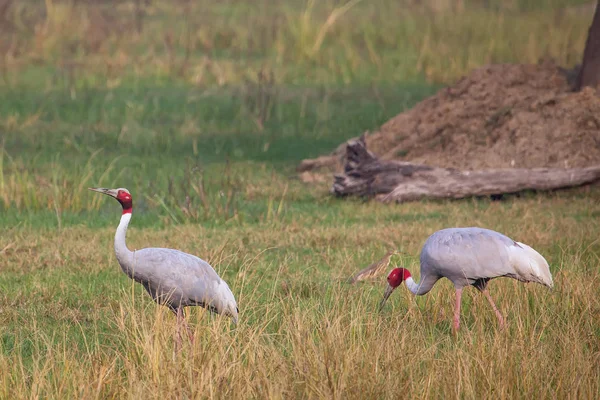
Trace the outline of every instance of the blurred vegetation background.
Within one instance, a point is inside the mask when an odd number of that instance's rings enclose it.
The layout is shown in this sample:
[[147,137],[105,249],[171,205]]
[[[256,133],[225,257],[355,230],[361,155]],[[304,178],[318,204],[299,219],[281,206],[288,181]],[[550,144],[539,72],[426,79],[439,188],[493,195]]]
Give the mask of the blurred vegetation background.
[[[346,139],[371,130],[479,66],[488,63],[535,63],[548,56],[567,68],[580,62],[594,7],[593,2],[557,0],[281,0],[129,0],[0,0],[0,227],[0,398],[377,398],[520,398],[599,398],[600,310],[598,286],[599,188],[591,187],[490,200],[424,201],[392,206],[355,199],[338,200],[327,193],[330,181],[307,185],[294,178],[298,161],[328,152]],[[509,329],[500,331],[485,299],[472,291],[465,292],[461,336],[450,336],[453,287],[446,279],[427,296],[414,299],[399,291],[383,314],[375,311],[383,289],[380,284],[346,285],[347,278],[393,248],[404,252],[392,261],[418,271],[418,255],[425,238],[439,228],[476,225],[490,227],[535,247],[547,258],[557,285],[553,293],[505,279],[493,283],[494,299],[507,318]],[[114,257],[113,234],[121,210],[115,201],[88,191],[87,186],[126,187],[132,192],[135,212],[128,239],[131,249],[153,246],[177,248],[206,258],[230,285],[240,305],[240,324],[234,329],[197,308],[188,312],[198,340],[174,358],[170,345],[175,319],[121,272]]]
[[[520,62],[533,64],[548,56],[567,68],[580,62],[594,4],[576,0],[517,1],[471,0],[322,0],[248,1],[132,0],[0,0],[0,149],[0,205],[6,210],[48,210],[55,213],[98,210],[100,199],[83,200],[86,184],[114,184],[147,194],[149,210],[168,206],[189,210],[207,199],[203,189],[218,196],[222,187],[229,185],[248,199],[260,192],[269,193],[273,174],[291,175],[298,160],[319,155],[351,137],[373,128],[484,63]],[[280,194],[287,183],[280,183],[270,194]],[[225,170],[237,178],[224,182]],[[178,221],[190,217],[183,210]],[[247,188],[255,183],[261,190]]]
[[542,57],[552,57],[565,67],[580,62],[584,42],[595,2],[576,0],[359,0],[341,1],[289,0],[225,1],[157,0],[66,0],[62,1],[2,0],[0,4],[2,73],[4,86],[35,81],[35,70],[53,68],[54,73],[37,82],[47,88],[59,80],[68,85],[79,85],[117,87],[126,81],[147,78],[176,79],[191,85],[203,87],[233,85],[268,77],[278,83],[346,84],[402,81],[424,77],[431,82],[450,83],[473,68],[485,63],[512,62],[536,62]]

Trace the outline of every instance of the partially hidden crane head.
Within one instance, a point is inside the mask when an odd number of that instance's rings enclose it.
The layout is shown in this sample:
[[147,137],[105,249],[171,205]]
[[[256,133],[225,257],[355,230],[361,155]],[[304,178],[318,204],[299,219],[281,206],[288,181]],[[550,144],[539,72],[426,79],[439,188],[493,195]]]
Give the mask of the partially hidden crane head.
[[112,197],[116,199],[121,205],[123,209],[123,214],[132,213],[132,197],[129,191],[125,188],[110,189],[104,188],[88,188],[89,190],[104,194]]
[[410,273],[407,269],[403,268],[394,268],[390,273],[387,278],[388,286],[385,291],[383,298],[380,304],[379,309],[381,311],[385,303],[392,293],[402,282],[411,277]]

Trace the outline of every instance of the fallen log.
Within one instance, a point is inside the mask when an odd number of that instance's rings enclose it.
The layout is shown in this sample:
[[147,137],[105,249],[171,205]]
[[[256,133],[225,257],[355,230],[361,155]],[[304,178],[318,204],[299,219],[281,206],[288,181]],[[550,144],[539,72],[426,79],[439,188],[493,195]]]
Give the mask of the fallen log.
[[441,168],[407,162],[380,160],[366,148],[366,142],[363,134],[360,138],[348,141],[346,149],[346,161],[343,174],[335,174],[331,192],[338,196],[371,196],[386,202],[407,202],[426,198],[433,199],[456,199],[474,196],[494,196],[520,192],[526,190],[551,190],[578,186],[591,183],[600,179],[600,165],[586,168],[568,168],[498,169],[463,171],[447,168]]

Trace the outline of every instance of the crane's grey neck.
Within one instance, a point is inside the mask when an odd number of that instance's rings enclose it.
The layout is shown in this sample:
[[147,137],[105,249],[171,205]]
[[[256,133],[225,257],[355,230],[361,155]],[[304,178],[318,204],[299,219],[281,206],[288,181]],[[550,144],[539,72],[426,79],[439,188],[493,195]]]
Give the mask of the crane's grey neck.
[[407,287],[413,294],[418,295],[424,295],[430,291],[437,280],[423,279],[422,277],[420,282],[415,282],[412,277],[408,277],[405,281]]
[[130,213],[123,213],[115,235],[114,247],[117,259],[122,269],[128,276],[133,277],[133,252],[129,250],[126,244],[126,233],[132,214]]

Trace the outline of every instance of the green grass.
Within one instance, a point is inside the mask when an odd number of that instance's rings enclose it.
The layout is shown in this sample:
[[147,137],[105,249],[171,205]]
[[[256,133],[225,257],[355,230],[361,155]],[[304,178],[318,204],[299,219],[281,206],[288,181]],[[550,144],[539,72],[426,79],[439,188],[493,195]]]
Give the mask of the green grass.
[[[0,68],[0,398],[447,398],[600,398],[599,187],[509,197],[501,202],[479,199],[386,205],[357,199],[335,199],[328,194],[329,182],[306,186],[294,177],[298,161],[326,153],[346,139],[373,129],[483,62],[533,62],[548,54],[567,67],[579,60],[591,15],[560,11],[560,7],[581,2],[489,2],[488,9],[476,1],[430,2],[361,1],[341,15],[341,2],[279,2],[204,2],[151,2],[141,15],[142,33],[135,33],[135,2],[112,6],[50,1],[40,4],[13,3],[1,35],[13,41]],[[383,314],[375,312],[385,281],[348,286],[344,280],[393,248],[406,253],[392,260],[418,273],[418,254],[426,236],[443,227],[476,225],[498,230],[539,250],[549,261],[556,285],[552,292],[506,279],[493,280],[489,290],[507,319],[508,330],[501,332],[485,299],[473,290],[465,290],[461,335],[451,336],[453,289],[445,280],[425,297],[414,298],[403,288],[393,295]],[[207,259],[230,284],[240,306],[240,325],[236,327],[197,308],[188,314],[198,339],[173,358],[174,318],[121,273],[111,245],[120,213],[117,202],[86,190],[89,186],[128,187],[134,196],[134,215],[127,239],[131,248],[161,246],[181,249]]]
[[[137,210],[128,236],[131,248],[158,245],[179,248],[207,258],[230,283],[241,307],[240,325],[235,329],[197,309],[190,316],[199,340],[174,361],[171,357],[173,317],[154,305],[138,285],[132,287],[117,265],[112,250],[112,236],[119,206],[107,198],[107,213],[79,215],[79,223],[61,228],[20,225],[2,235],[3,265],[0,286],[3,398],[19,393],[46,396],[136,397],[141,394],[159,396],[171,391],[195,396],[214,390],[217,397],[245,397],[249,391],[258,396],[313,397],[329,397],[333,391],[344,397],[393,397],[404,391],[418,397],[430,397],[420,389],[427,383],[430,396],[478,397],[497,391],[505,398],[522,395],[561,396],[576,389],[581,397],[594,397],[598,392],[598,277],[598,213],[597,190],[588,193],[577,191],[497,202],[475,200],[446,203],[415,203],[395,206],[326,199],[324,194],[298,195],[305,188],[292,188],[279,217],[250,223],[175,224],[164,214],[162,223]],[[509,325],[507,332],[497,331],[495,318],[484,299],[472,290],[465,292],[461,336],[455,340],[450,333],[453,291],[448,281],[440,282],[430,295],[412,300],[404,289],[396,293],[382,315],[374,312],[383,289],[382,283],[349,286],[343,280],[393,247],[408,254],[393,260],[417,271],[419,249],[427,235],[440,227],[477,225],[495,228],[536,247],[549,260],[557,287],[553,292],[507,280],[492,281],[491,290]],[[332,375],[330,384],[326,379],[327,367]],[[197,380],[208,373],[212,379]],[[518,371],[527,367],[527,376]]]

